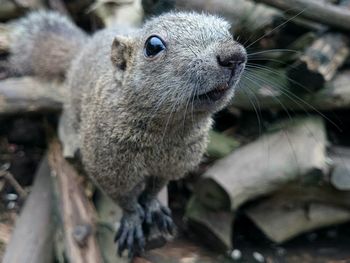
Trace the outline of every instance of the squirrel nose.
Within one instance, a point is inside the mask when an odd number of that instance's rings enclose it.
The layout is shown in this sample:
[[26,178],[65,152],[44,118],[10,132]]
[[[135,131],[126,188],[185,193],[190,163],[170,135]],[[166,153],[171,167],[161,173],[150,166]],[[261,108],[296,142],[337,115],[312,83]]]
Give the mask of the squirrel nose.
[[222,67],[233,69],[234,67],[239,66],[247,61],[247,55],[239,50],[238,51],[231,53],[233,54],[227,55],[225,54],[217,56],[217,60],[218,64]]

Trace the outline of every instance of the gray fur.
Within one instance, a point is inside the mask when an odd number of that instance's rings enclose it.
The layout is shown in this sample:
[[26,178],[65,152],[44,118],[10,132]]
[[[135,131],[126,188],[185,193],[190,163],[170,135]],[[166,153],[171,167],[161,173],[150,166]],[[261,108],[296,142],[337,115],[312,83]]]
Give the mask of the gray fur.
[[66,18],[54,12],[41,11],[31,13],[26,17],[15,21],[11,26],[11,30],[10,41],[11,45],[10,50],[10,58],[8,68],[10,75],[34,75],[50,79],[55,78],[62,78],[66,72],[74,56],[82,46],[86,40],[87,35]]
[[[134,213],[131,220],[137,221],[138,198],[143,192],[148,203],[143,208],[153,207],[158,210],[159,205],[153,201],[159,189],[170,180],[179,179],[198,165],[208,142],[208,133],[212,123],[212,114],[224,107],[234,94],[234,87],[239,79],[241,72],[233,74],[232,87],[222,99],[211,103],[199,103],[196,98],[229,81],[233,71],[218,65],[218,57],[225,58],[234,53],[246,56],[244,48],[233,40],[228,30],[230,25],[222,19],[211,15],[192,13],[169,13],[150,20],[140,29],[129,30],[122,33],[116,29],[105,29],[97,33],[87,41],[83,33],[74,34],[81,38],[74,47],[80,46],[82,41],[86,43],[80,52],[69,52],[70,56],[76,53],[67,74],[66,85],[70,94],[62,118],[60,132],[66,155],[72,155],[80,148],[81,158],[85,170],[101,187],[106,193],[121,205],[125,212]],[[34,18],[46,15],[42,12],[27,18],[33,22],[33,29],[38,35],[55,36],[59,32],[60,37],[65,38],[67,32],[76,31],[75,27],[62,18],[55,15],[48,15],[53,27],[49,34],[34,28],[40,28],[39,20],[34,26]],[[154,59],[145,58],[144,45],[147,38],[152,35],[158,35],[165,41],[167,49]],[[54,66],[61,69],[34,69],[33,65],[29,71],[42,75],[58,72],[67,65],[66,60]],[[156,178],[157,188],[151,190],[147,185],[151,178]],[[27,48],[17,45],[15,53],[29,52]],[[60,48],[52,42],[52,50],[61,54]],[[35,45],[31,42],[31,50]],[[20,24],[26,24],[25,19]]]

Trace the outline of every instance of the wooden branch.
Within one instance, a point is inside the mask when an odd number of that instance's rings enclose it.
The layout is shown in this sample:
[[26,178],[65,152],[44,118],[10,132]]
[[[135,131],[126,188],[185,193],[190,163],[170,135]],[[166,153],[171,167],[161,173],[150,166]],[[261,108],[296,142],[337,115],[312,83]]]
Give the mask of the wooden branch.
[[195,243],[188,240],[182,239],[177,239],[172,242],[168,242],[165,246],[145,253],[142,257],[133,258],[132,263],[224,263],[229,261],[226,256],[216,254],[207,249],[204,248]]
[[313,91],[322,88],[326,82],[332,80],[337,71],[344,63],[349,53],[348,40],[346,37],[339,33],[329,33],[322,36],[318,39],[309,47],[306,50],[295,63],[290,66],[287,72],[288,77]]
[[114,202],[98,189],[96,189],[95,194],[95,205],[98,218],[97,231],[96,235],[99,245],[102,257],[103,257],[103,262],[108,263],[116,262],[120,263],[124,262],[126,263],[129,261],[125,258],[117,258],[116,250],[116,246],[114,242],[114,238],[116,231],[116,223],[119,222],[122,216],[122,211],[115,202]]
[[[293,94],[291,90],[286,90],[285,82],[288,82],[284,70],[283,72],[273,70],[275,73],[268,76],[272,77],[268,79],[267,76],[263,76],[263,81],[257,80],[254,83],[243,78],[241,82],[242,89],[238,89],[235,97],[232,102],[232,106],[243,109],[254,110],[252,102],[254,94],[259,102],[259,108],[263,110],[266,109],[271,109],[280,110],[291,109],[306,112],[311,112],[316,110],[323,110],[346,109],[350,108],[350,70],[346,70],[337,74],[333,80],[326,84],[324,88],[314,93],[301,96]],[[300,87],[295,88],[300,90]]]
[[272,27],[273,23],[277,18],[281,17],[281,13],[277,10],[263,5],[258,5],[250,1],[242,0],[233,0],[229,1],[225,0],[209,0],[205,1],[199,0],[176,0],[176,6],[178,10],[195,10],[202,13],[203,11],[224,16],[232,25],[232,29],[235,35],[243,36],[247,39],[256,39],[264,35],[266,28]]
[[0,81],[0,114],[11,114],[37,112],[58,112],[61,110],[64,96],[64,89],[61,84],[52,82],[45,82],[45,81],[30,77],[24,77],[22,78],[11,78]]
[[16,4],[22,8],[35,10],[36,9],[44,8],[44,1],[42,0],[13,0]]
[[324,124],[321,118],[296,119],[277,132],[263,136],[254,142],[248,144],[238,149],[225,158],[218,161],[210,168],[206,171],[202,178],[195,187],[195,194],[202,203],[213,209],[236,209],[244,202],[269,193],[292,181],[295,181],[312,174],[317,175],[326,173],[327,170],[325,149],[326,145],[326,137]]
[[11,238],[13,230],[13,229],[12,225],[3,223],[0,223],[0,245],[1,243],[4,244],[6,247],[9,242]]
[[346,147],[345,147],[334,146],[329,149],[328,154],[329,157],[332,162],[331,164],[333,168],[332,169],[330,176],[330,181],[334,187],[338,189],[338,190],[349,191],[350,189],[350,148]]
[[96,263],[103,262],[99,248],[95,236],[95,212],[91,203],[84,193],[81,183],[81,179],[75,170],[63,157],[61,147],[58,141],[54,139],[51,142],[49,146],[49,163],[57,181],[58,195],[60,211],[63,226],[65,241],[65,247],[68,258],[70,262],[83,263]]
[[27,193],[17,181],[11,173],[7,171],[0,171],[0,178],[3,178],[12,186],[19,196],[21,200],[25,200],[27,196]]
[[350,31],[350,11],[335,5],[326,3],[320,1],[298,0],[291,0],[287,1],[283,0],[254,0],[257,2],[263,3],[280,9],[289,13],[298,14],[303,17],[307,18],[314,21],[318,22],[343,30]]
[[1,0],[0,11],[0,21],[5,21],[11,19],[13,19],[19,16],[23,13],[22,11],[14,1],[10,0]]
[[193,197],[188,203],[185,216],[190,226],[191,230],[197,234],[210,248],[225,252],[232,249],[232,228],[234,216],[232,212],[228,211],[215,210],[211,210],[199,202],[196,197]]
[[111,0],[107,1],[103,0],[98,0],[91,6],[90,10],[95,12],[98,17],[102,20],[105,26],[126,26],[137,27],[141,25],[143,18],[143,12],[142,8],[141,1],[137,0]]
[[[252,221],[265,233],[268,238],[277,243],[282,243],[302,233],[322,227],[343,223],[350,220],[350,210],[343,207],[316,201],[317,197],[315,194],[311,200],[310,195],[311,189],[306,187],[296,193],[289,192],[285,193],[281,192],[277,195],[265,200],[261,203],[255,206],[248,208],[245,212]],[[304,196],[304,193],[308,193],[309,200],[306,198],[296,198],[296,195]],[[322,190],[315,193],[322,196]]]
[[2,263],[44,263],[53,261],[53,228],[54,230],[52,214],[52,185],[49,167],[48,166],[47,158],[45,157],[42,161],[36,175],[34,183],[30,194],[27,199],[19,217],[16,222],[15,228],[10,241],[8,245]]

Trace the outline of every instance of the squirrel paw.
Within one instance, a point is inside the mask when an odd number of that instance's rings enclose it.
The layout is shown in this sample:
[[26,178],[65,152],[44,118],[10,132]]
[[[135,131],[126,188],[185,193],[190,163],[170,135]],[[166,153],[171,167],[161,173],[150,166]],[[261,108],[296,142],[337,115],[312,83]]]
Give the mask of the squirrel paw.
[[162,233],[173,235],[175,231],[175,225],[172,219],[171,214],[171,210],[167,207],[163,205],[156,199],[151,199],[151,200],[143,204],[144,209],[145,213],[145,223],[149,225],[151,225],[156,224],[159,229]]
[[130,213],[124,214],[121,220],[121,224],[116,235],[114,240],[117,244],[118,248],[118,255],[121,257],[124,250],[128,250],[128,257],[131,258],[135,255],[135,253],[141,252],[144,250],[145,242],[144,234],[142,229],[142,225],[144,218],[144,213],[143,209],[139,206],[137,211]]

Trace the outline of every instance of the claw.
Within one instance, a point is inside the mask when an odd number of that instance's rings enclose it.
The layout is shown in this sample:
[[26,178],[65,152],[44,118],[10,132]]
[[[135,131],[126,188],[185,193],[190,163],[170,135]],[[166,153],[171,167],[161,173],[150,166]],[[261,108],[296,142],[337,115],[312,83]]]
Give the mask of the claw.
[[147,225],[151,225],[156,224],[158,228],[162,233],[167,234],[173,235],[175,231],[175,225],[171,217],[171,211],[168,207],[164,206],[156,199],[153,199],[148,202],[144,204],[143,204],[145,211],[145,221]]
[[117,252],[120,257],[122,256],[124,250],[128,250],[128,258],[132,258],[136,252],[140,251],[141,253],[144,249],[145,243],[144,238],[144,234],[142,228],[142,222],[144,218],[144,212],[142,208],[132,213],[128,213],[124,214],[121,223],[120,227],[117,232],[114,240],[117,242]]

